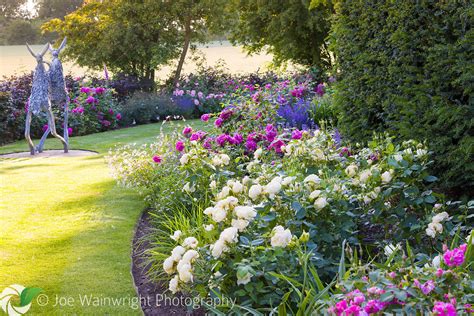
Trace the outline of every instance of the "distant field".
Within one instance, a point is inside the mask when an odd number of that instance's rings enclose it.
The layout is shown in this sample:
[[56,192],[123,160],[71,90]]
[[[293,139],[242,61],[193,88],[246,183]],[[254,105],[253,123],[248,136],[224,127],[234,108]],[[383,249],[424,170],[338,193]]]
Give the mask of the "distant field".
[[[209,65],[214,65],[219,59],[223,59],[232,73],[243,73],[252,72],[266,67],[272,59],[270,55],[263,54],[248,56],[244,53],[240,47],[231,46],[229,42],[212,42],[205,46],[198,46],[199,50],[203,53],[206,58]],[[26,46],[17,45],[13,46],[0,46],[0,77],[28,72],[34,69],[36,62],[28,52]],[[86,69],[72,63],[66,63],[64,67],[66,73],[70,73],[74,75],[82,75],[86,72],[89,73]],[[170,67],[165,67],[157,72],[157,79],[163,79],[167,77],[174,68]],[[188,58],[184,68],[184,72],[190,72],[194,70],[195,66],[190,59],[190,54],[188,54]],[[33,45],[33,49],[37,51],[41,50],[42,45]],[[46,61],[51,57],[47,56]]]

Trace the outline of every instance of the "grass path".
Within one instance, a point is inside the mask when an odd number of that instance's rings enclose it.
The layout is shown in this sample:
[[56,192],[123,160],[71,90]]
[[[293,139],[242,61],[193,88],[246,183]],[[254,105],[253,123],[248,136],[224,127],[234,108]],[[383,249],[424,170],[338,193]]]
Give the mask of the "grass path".
[[[85,149],[99,151],[100,155],[85,157],[64,158],[0,159],[0,290],[11,284],[40,287],[49,298],[48,304],[42,307],[34,300],[29,314],[131,315],[142,314],[137,303],[130,273],[130,263],[131,241],[136,221],[144,206],[143,202],[133,191],[118,187],[111,177],[103,155],[109,148],[118,143],[142,143],[152,141],[159,132],[161,124],[142,126],[70,139],[72,149]],[[83,301],[85,295],[106,299],[122,299],[114,303],[106,302],[97,306],[91,306]],[[24,141],[0,147],[0,154],[28,149]],[[46,148],[60,148],[60,144],[54,139],[48,139]],[[54,306],[57,297],[70,300],[62,306]],[[173,128],[166,126],[165,131]],[[182,124],[174,126],[181,128]]]

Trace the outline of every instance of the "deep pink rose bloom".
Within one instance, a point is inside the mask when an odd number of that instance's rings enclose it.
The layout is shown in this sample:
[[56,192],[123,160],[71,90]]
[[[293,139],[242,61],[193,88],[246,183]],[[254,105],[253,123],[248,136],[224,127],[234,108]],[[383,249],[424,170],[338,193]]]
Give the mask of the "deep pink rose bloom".
[[155,163],[160,163],[162,162],[162,158],[160,156],[156,155],[154,156],[152,157],[154,158],[152,158]]
[[347,147],[343,147],[341,150],[340,154],[338,155],[342,157],[345,156],[351,156],[351,152],[350,151]]
[[276,153],[282,153],[281,147],[285,145],[285,143],[281,140],[279,139],[275,141],[267,148],[270,149],[274,149]]
[[99,87],[95,88],[95,93],[100,95],[104,93],[106,90],[106,89],[102,87]]
[[97,101],[94,97],[90,96],[88,96],[86,100],[87,103],[90,104],[96,103]]
[[444,274],[444,270],[440,268],[438,268],[436,272],[436,276],[439,278],[440,277]]
[[243,141],[243,136],[241,134],[235,133],[233,139],[233,143],[236,144],[241,144]]
[[259,92],[254,93],[251,97],[252,99],[255,103],[259,103],[260,101],[260,96]]
[[104,126],[107,127],[111,125],[111,122],[107,120],[104,120],[100,123]]
[[203,143],[203,145],[202,143],[203,148],[210,150],[212,147],[212,143],[214,139],[212,138],[206,138]]
[[321,98],[325,93],[325,88],[324,84],[320,83],[320,85],[319,83],[315,90],[316,94],[318,94]]
[[296,140],[297,139],[301,139],[303,134],[303,132],[299,130],[295,130],[292,132],[292,136],[291,138]]
[[393,272],[388,273],[388,276],[393,279],[394,278],[397,276],[396,272],[395,272],[391,271]]
[[197,141],[201,139],[199,138],[201,138],[199,133],[193,133],[190,138],[190,141]]
[[222,147],[223,146],[229,141],[229,135],[225,134],[223,134],[219,135],[216,139],[216,143],[220,146]]
[[433,280],[429,280],[423,284],[421,284],[416,278],[414,281],[414,286],[418,287],[425,295],[429,294],[435,287],[435,284]]
[[359,314],[361,311],[361,310],[360,306],[356,305],[352,305],[350,306],[344,310],[344,315],[347,316],[359,316]]
[[201,120],[205,122],[209,121],[210,117],[210,114],[204,114],[201,116]]
[[45,124],[42,128],[43,132],[44,132],[49,128],[48,124]]
[[266,129],[266,135],[265,137],[268,142],[273,142],[277,135],[277,131],[275,127],[272,124],[268,124],[270,125],[267,125],[265,131]]
[[341,302],[336,303],[335,307],[335,311],[337,315],[342,315],[348,307],[347,301],[345,300],[339,301]]
[[304,92],[304,88],[302,87],[296,87],[290,92],[293,97],[300,98],[302,97]]
[[116,118],[117,120],[121,120],[122,116],[121,113],[117,113]]
[[73,132],[73,130],[70,126],[68,129],[68,136],[71,136]]
[[381,301],[377,300],[369,300],[365,306],[364,308],[365,312],[370,313],[368,314],[377,313],[384,309],[384,305]]
[[111,107],[108,111],[110,115],[113,115],[114,113],[113,109]]
[[224,110],[220,113],[219,118],[225,121],[226,120],[230,118],[232,116],[233,112],[232,110],[228,109],[229,110]]
[[456,309],[452,304],[438,301],[436,301],[432,311],[434,315],[439,316],[457,316]]
[[265,86],[266,89],[271,89],[272,85],[269,83],[268,82]]
[[216,123],[214,123],[216,127],[221,127],[223,123],[223,120],[220,118],[219,118],[214,122]]
[[175,146],[175,147],[177,151],[181,152],[183,151],[185,147],[184,142],[180,141],[178,141]]
[[246,145],[245,145],[247,149],[247,150],[251,151],[255,151],[257,148],[257,143],[251,139],[246,141]]
[[443,258],[445,263],[448,267],[461,266],[464,262],[465,258],[464,256],[466,249],[466,244],[462,244],[459,248],[455,248],[452,250],[448,250],[444,253]]
[[184,128],[182,134],[183,132],[183,136],[184,134],[185,136],[192,133],[192,128],[188,126]]
[[92,90],[88,87],[81,87],[80,92],[87,94],[89,94],[91,91]]

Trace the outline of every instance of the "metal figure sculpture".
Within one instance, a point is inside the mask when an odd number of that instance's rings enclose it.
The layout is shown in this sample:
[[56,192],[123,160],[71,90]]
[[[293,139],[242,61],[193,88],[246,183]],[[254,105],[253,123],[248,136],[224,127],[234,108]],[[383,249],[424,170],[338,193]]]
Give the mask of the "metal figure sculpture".
[[29,51],[36,60],[37,64],[34,74],[31,92],[28,103],[28,108],[25,127],[25,137],[29,146],[31,155],[35,155],[35,147],[30,135],[30,128],[32,119],[32,115],[37,115],[41,112],[46,112],[48,120],[48,126],[51,130],[51,134],[62,142],[64,147],[64,152],[68,152],[67,144],[63,137],[57,134],[55,124],[54,116],[51,109],[51,105],[49,95],[49,78],[44,66],[43,56],[48,51],[48,46],[47,44],[40,54],[35,54],[29,45],[27,43],[26,45]]
[[[49,50],[53,57],[49,70],[49,95],[52,106],[56,106],[59,108],[64,105],[63,137],[69,146],[68,119],[68,112],[70,99],[66,87],[64,77],[62,64],[58,57],[60,53],[64,48],[66,46],[67,38],[65,37],[58,49],[54,49],[49,43]],[[48,129],[44,133],[37,147],[37,152],[42,152],[45,141],[51,130],[48,125]]]

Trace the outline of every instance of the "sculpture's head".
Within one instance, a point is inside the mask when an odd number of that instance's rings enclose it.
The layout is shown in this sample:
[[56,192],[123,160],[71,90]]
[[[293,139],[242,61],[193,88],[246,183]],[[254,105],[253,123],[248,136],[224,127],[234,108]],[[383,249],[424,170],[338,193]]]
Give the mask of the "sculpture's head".
[[46,45],[41,53],[37,54],[35,54],[27,42],[26,44],[27,48],[31,54],[36,60],[38,64],[44,63],[43,62],[43,58],[44,54],[48,51],[48,45],[50,44],[46,44]]
[[58,58],[59,54],[60,54],[61,50],[63,50],[66,45],[67,39],[67,37],[65,37],[62,42],[58,49],[54,49],[52,45],[50,43],[49,45],[49,49],[51,53],[54,58]]

